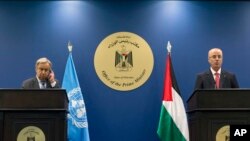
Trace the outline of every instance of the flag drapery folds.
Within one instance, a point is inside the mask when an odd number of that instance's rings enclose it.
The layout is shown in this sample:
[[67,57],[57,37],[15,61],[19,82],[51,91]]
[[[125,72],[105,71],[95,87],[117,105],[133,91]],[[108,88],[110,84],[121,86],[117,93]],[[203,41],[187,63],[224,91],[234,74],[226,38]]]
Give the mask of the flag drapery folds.
[[63,79],[62,88],[66,89],[69,102],[68,111],[69,109],[68,120],[68,141],[90,141],[88,128],[88,124],[86,110],[84,101],[78,79],[73,60],[71,50],[70,53],[68,57],[64,75]]
[[180,92],[178,88],[177,82],[175,78],[175,77],[171,60],[170,49],[171,51],[171,46],[169,42],[168,43],[168,52],[166,66],[164,82],[164,86],[162,103],[161,110],[160,119],[158,127],[157,133],[161,141],[189,141],[189,133],[187,119],[186,113],[183,101],[180,95]]

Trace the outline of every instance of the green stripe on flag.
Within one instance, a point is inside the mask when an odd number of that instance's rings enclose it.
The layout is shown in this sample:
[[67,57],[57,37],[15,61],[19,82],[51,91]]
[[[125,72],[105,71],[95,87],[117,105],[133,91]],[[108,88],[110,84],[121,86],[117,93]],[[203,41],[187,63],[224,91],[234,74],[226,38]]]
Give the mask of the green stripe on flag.
[[186,141],[186,140],[178,128],[170,115],[164,106],[162,104],[161,111],[160,120],[157,132],[159,136],[161,141]]

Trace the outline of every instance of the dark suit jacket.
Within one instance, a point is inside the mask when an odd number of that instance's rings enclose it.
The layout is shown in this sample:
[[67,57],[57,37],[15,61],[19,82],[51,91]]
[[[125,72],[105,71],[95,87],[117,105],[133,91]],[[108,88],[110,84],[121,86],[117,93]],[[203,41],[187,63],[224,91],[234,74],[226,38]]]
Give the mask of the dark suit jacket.
[[[33,78],[32,78],[25,80],[22,84],[22,88],[25,89],[40,89],[39,84],[39,83],[36,77]],[[52,87],[50,83],[48,82],[50,81],[46,81],[46,83],[47,87],[45,88],[60,88],[59,82],[56,80],[56,83],[55,87]]]
[[[197,75],[195,86],[195,90],[200,89],[215,89],[215,81],[212,73],[210,69],[209,71],[204,72]],[[224,70],[221,70],[220,79],[220,88],[239,88],[238,82],[235,75],[234,74]]]

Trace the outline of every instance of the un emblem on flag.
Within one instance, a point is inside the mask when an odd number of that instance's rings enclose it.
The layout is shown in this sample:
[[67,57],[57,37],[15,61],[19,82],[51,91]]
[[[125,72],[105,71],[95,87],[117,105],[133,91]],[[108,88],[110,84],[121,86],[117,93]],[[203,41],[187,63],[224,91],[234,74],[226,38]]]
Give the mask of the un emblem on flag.
[[69,95],[69,102],[70,100],[69,106],[69,110],[70,114],[68,114],[68,118],[71,119],[74,125],[79,128],[86,128],[88,126],[87,121],[86,111],[85,107],[85,103],[84,103],[80,87],[78,87],[71,90],[68,95]]
[[143,38],[136,34],[129,32],[118,32],[110,35],[105,38],[99,45],[96,50],[94,60],[95,71],[102,82],[109,87],[116,90],[125,91],[132,90],[141,86],[147,81],[151,74],[153,69],[154,61],[153,54],[149,45]]

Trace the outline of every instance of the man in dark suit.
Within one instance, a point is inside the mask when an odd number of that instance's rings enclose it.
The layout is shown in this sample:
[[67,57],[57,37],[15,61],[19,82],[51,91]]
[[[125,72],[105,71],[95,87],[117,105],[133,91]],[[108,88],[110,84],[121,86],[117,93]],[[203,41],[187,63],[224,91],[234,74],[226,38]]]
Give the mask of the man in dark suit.
[[22,88],[27,89],[38,89],[55,88],[60,88],[60,86],[58,80],[55,79],[55,75],[53,71],[52,70],[52,64],[50,60],[44,57],[45,58],[41,58],[36,61],[35,69],[36,73],[36,77],[30,78],[22,82]]
[[221,66],[222,66],[223,58],[223,54],[221,49],[217,48],[212,48],[214,49],[209,50],[208,55],[208,61],[210,65],[210,69],[208,71],[198,74],[196,80],[195,86],[195,90],[200,89],[210,89],[229,88],[239,88],[239,85],[236,77],[235,74],[232,73],[222,69]]

